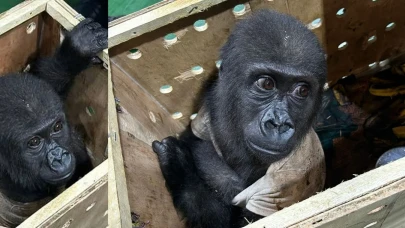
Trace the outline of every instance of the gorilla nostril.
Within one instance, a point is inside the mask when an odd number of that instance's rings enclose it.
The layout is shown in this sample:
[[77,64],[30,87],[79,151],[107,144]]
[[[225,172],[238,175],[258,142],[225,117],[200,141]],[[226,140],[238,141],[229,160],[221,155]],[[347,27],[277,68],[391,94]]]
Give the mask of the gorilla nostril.
[[291,125],[287,124],[284,124],[280,126],[279,129],[279,133],[282,134],[286,132],[290,129],[291,129]]
[[277,124],[270,120],[268,121],[267,121],[265,125],[267,127],[265,128],[272,129],[276,128],[279,126]]

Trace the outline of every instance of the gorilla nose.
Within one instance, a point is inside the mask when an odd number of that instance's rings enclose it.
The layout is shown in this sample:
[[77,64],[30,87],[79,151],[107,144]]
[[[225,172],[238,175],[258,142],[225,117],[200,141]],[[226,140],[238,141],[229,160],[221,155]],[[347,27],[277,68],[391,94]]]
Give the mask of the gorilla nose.
[[293,127],[291,123],[287,122],[279,123],[273,120],[270,120],[266,122],[266,128],[270,130],[277,130],[279,134],[281,134],[285,133],[291,129],[293,129]]

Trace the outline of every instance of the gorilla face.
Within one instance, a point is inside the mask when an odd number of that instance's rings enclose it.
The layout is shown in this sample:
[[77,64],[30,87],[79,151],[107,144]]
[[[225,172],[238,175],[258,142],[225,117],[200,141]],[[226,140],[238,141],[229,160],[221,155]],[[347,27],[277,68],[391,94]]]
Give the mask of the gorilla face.
[[[0,92],[0,126],[3,130],[0,134],[0,160],[1,172],[6,174],[14,183],[27,189],[41,189],[50,186],[55,186],[64,185],[72,176],[74,172],[76,164],[76,159],[73,152],[71,131],[66,118],[63,108],[63,104],[59,97],[54,91],[51,86],[41,80],[29,75],[22,75],[18,76],[4,76],[0,82],[1,88],[5,88]],[[24,91],[16,92],[15,87],[24,88],[29,88]],[[37,89],[42,93],[31,91]]]
[[[298,145],[311,127],[317,111],[320,107],[322,90],[326,77],[326,62],[323,51],[315,35],[294,18],[274,12],[269,13],[259,12],[249,19],[243,21],[238,24],[222,49],[221,57],[223,61],[220,68],[218,81],[213,90],[215,95],[208,99],[209,105],[213,107],[211,111],[211,116],[214,133],[218,139],[220,146],[226,150],[237,150],[241,148],[262,160],[273,161],[284,157]],[[231,144],[229,139],[234,139]]]

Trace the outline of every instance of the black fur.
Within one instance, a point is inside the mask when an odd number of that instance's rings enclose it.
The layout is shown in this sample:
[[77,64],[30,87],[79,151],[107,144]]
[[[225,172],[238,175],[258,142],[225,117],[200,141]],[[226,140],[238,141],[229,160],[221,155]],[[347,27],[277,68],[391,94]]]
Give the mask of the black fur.
[[[90,19],[86,19],[76,26],[72,31],[68,33],[60,47],[52,57],[38,60],[33,66],[31,73],[15,73],[0,77],[0,138],[0,191],[8,197],[19,202],[32,202],[55,194],[57,189],[87,172],[92,167],[81,138],[67,122],[63,102],[76,75],[89,66],[92,57],[102,50],[107,47],[107,30],[102,28]],[[41,144],[37,147],[29,147],[28,142],[35,136],[41,137]]]
[[[270,164],[288,155],[301,141],[312,125],[321,104],[322,89],[326,79],[326,63],[323,51],[315,35],[297,20],[289,16],[272,11],[259,11],[249,18],[238,23],[221,51],[222,62],[217,80],[209,87],[204,96],[204,104],[208,109],[214,138],[223,155],[223,159],[217,155],[212,142],[199,139],[193,135],[189,127],[178,139],[171,137],[165,139],[161,142],[155,141],[152,146],[158,156],[161,169],[166,180],[167,186],[172,195],[175,207],[184,215],[189,226],[205,228],[210,227],[239,227],[244,224],[245,218],[250,221],[260,218],[244,209],[232,206],[231,201],[237,194],[263,176]],[[259,80],[263,79],[273,80],[275,84],[274,88],[265,90]],[[310,88],[307,97],[300,92],[302,88]]]

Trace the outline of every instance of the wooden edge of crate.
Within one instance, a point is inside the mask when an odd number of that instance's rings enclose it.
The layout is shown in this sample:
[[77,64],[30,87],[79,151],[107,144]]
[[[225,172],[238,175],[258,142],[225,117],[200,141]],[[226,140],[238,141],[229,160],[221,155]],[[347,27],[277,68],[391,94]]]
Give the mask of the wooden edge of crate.
[[[333,188],[327,190],[296,204],[295,204],[247,226],[246,228],[273,228],[287,227],[299,224],[299,223],[314,217],[321,219],[320,217],[327,217],[329,221],[333,220],[349,213],[351,211],[340,210],[340,214],[332,210],[341,206],[346,207],[353,206],[356,202],[355,200],[365,196],[371,193],[374,193],[388,185],[394,186],[400,184],[405,178],[405,158],[404,158],[370,171],[356,177],[340,184]],[[360,203],[357,207],[361,208]],[[369,200],[374,201],[371,197]]]
[[103,163],[96,167],[81,179],[74,184],[35,213],[22,223],[18,228],[23,228],[42,227],[42,224],[54,221],[58,219],[89,195],[89,192],[99,188],[107,182],[108,168],[108,161],[104,161]]
[[[82,15],[78,13],[65,2],[66,1],[60,0],[48,0],[45,10],[49,15],[66,29],[69,30],[73,29],[73,27],[77,25],[80,21],[84,19]],[[105,65],[108,65],[108,50],[106,49],[97,55],[104,61]]]
[[0,15],[0,35],[5,33],[17,26],[28,20],[45,11],[47,4],[49,0],[32,0],[28,1],[25,1],[10,9],[1,14]]
[[216,5],[225,1],[226,0],[177,0],[161,6],[145,13],[140,15],[137,14],[133,17],[113,26],[109,27],[109,48],[113,47],[119,44],[146,33],[157,29],[163,26],[185,17],[201,12],[212,6]]
[[110,226],[114,223],[114,227],[123,228],[131,227],[131,216],[127,189],[125,172],[120,139],[119,132],[118,119],[116,109],[115,100],[113,92],[113,88],[111,72],[111,66],[108,69],[108,142],[109,171],[108,184],[108,222]]

